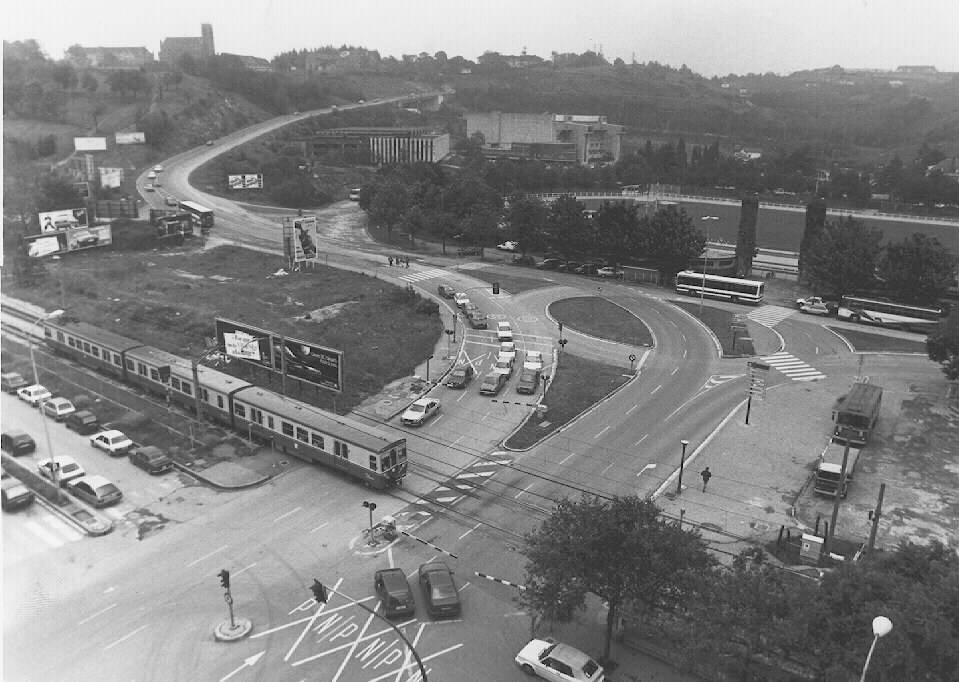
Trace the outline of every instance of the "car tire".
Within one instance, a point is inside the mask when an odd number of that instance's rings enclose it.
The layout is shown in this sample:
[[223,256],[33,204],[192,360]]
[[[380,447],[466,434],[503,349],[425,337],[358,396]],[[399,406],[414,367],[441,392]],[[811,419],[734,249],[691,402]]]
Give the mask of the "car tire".
[[521,667],[522,671],[527,675],[531,677],[535,677],[536,675],[535,671],[530,664],[524,663]]

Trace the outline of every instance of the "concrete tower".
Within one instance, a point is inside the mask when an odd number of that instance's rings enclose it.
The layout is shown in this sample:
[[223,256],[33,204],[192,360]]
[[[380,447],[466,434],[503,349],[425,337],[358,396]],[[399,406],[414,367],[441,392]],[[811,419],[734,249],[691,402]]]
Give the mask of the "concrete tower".
[[205,23],[201,25],[201,48],[203,57],[211,57],[215,55],[213,32],[212,25]]

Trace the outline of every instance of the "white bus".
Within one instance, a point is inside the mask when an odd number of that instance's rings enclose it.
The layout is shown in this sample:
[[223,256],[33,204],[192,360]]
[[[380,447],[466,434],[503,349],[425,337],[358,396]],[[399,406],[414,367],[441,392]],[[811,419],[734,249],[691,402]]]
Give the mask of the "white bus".
[[941,308],[921,307],[874,299],[851,296],[844,296],[837,311],[838,319],[921,332],[931,332],[938,324],[942,316]]
[[214,213],[212,209],[209,209],[193,201],[179,201],[179,209],[184,212],[190,213],[193,217],[196,224],[204,230],[211,228],[214,224]]
[[725,299],[737,302],[759,304],[764,299],[764,281],[745,279],[693,272],[687,270],[676,274],[676,292],[691,295]]

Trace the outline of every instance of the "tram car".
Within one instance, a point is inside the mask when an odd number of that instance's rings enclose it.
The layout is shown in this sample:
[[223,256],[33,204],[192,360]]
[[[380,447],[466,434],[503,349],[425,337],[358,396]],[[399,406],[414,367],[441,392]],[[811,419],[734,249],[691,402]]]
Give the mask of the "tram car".
[[396,438],[383,429],[361,423],[348,417],[337,415],[254,386],[235,391],[232,398],[234,429],[258,439],[269,442],[282,452],[344,472],[376,489],[384,489],[398,484],[407,472],[406,438]]
[[123,356],[127,351],[142,346],[142,343],[79,321],[46,320],[43,327],[46,345],[59,354],[67,356],[88,367],[126,381],[126,372]]

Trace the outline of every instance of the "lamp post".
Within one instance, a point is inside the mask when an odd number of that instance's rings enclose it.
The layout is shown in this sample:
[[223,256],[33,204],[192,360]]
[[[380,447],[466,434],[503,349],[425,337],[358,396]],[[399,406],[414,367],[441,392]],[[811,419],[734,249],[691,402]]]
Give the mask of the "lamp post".
[[[58,503],[60,499],[59,476],[59,469],[56,463],[51,441],[47,422],[43,405],[38,403],[50,464],[51,476],[55,490]],[[31,338],[29,344],[29,351],[34,380],[34,384],[39,385],[39,378],[34,349],[35,341]],[[46,313],[36,318],[31,326],[37,326],[42,321],[59,317],[64,314],[64,310],[57,309],[49,313]]]
[[878,639],[886,635],[892,630],[893,626],[892,622],[886,616],[876,616],[872,622],[872,626],[874,637],[866,658],[861,675],[860,682],[865,682],[868,669]]
[[700,299],[699,316],[702,317],[703,302],[706,279],[706,268],[708,259],[709,227],[710,221],[715,221],[719,219],[717,216],[704,216],[700,219],[705,222],[706,236],[706,242],[703,255],[702,278],[702,283]]
[[432,360],[434,356],[430,354],[426,360],[426,382],[429,383],[430,379],[430,372],[429,370],[430,360]]
[[689,441],[684,439],[685,440],[681,440],[681,444],[682,448],[681,453],[681,462],[680,466],[677,487],[677,494],[681,494],[682,486],[682,482],[685,459],[686,451]]

